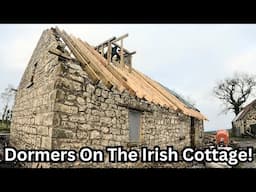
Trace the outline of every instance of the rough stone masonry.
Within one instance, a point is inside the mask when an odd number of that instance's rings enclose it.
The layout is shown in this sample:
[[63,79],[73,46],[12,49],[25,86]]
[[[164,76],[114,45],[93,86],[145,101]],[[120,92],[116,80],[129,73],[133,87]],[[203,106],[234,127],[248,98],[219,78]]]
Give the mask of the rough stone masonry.
[[[16,96],[11,127],[10,144],[18,149],[73,149],[78,151],[82,147],[89,146],[96,149],[103,149],[108,146],[124,146],[126,149],[143,146],[151,147],[158,146],[165,148],[168,146],[173,146],[179,150],[186,146],[190,146],[191,139],[195,139],[196,146],[202,142],[203,126],[203,121],[195,119],[194,125],[195,133],[194,137],[191,137],[191,117],[179,112],[149,102],[130,95],[128,91],[120,92],[114,87],[109,90],[100,82],[96,85],[92,84],[85,71],[81,69],[81,64],[75,59],[69,59],[70,55],[64,47],[63,42],[55,34],[53,30],[49,29],[44,31],[35,49],[21,80]],[[25,167],[159,167],[163,166],[172,167],[179,167],[186,166],[180,163],[160,165],[159,164],[133,163],[85,163],[78,161],[73,163],[26,163]],[[131,144],[129,138],[129,110],[138,110],[141,114],[140,119],[140,134],[139,143],[136,145]],[[62,52],[65,57],[49,52],[51,50],[57,50]]]

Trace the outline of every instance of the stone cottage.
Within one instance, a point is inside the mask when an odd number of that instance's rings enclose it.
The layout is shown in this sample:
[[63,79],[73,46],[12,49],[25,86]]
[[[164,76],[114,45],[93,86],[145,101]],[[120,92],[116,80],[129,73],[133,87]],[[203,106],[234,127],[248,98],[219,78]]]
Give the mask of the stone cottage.
[[232,122],[232,132],[234,135],[235,136],[241,136],[245,134],[251,134],[256,135],[256,99],[255,99],[241,110],[239,114],[236,116]]
[[[102,53],[97,47],[93,47],[84,41],[56,28],[51,28],[43,32],[20,82],[16,96],[11,127],[10,144],[18,149],[71,149],[78,150],[82,147],[87,146],[96,149],[103,149],[107,146],[122,146],[127,149],[141,146],[166,148],[167,145],[179,150],[186,146],[197,146],[201,144],[203,137],[203,122],[207,118],[173,92],[132,67],[131,62],[131,54],[121,46],[121,63],[111,61],[109,52],[107,59],[103,57],[104,45],[110,52],[112,44],[118,45],[114,41],[110,40],[102,44]],[[27,163],[26,167],[142,167],[146,165],[138,163],[111,164],[107,162],[103,163],[89,163],[76,162],[72,163],[45,163],[41,164]]]

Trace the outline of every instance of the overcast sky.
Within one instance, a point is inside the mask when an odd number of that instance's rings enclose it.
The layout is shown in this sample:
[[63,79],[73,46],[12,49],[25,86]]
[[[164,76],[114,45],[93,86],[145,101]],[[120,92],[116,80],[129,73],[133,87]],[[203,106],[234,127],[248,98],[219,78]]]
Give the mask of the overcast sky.
[[[233,113],[221,114],[223,104],[212,95],[212,90],[218,80],[231,76],[235,72],[245,72],[252,74],[256,72],[256,25],[252,24],[248,25],[208,24],[153,24],[149,25],[135,24],[117,24],[113,25],[107,24],[96,24],[66,25],[60,24],[59,27],[77,36],[91,44],[95,45],[114,36],[119,36],[129,32],[129,37],[124,41],[124,45],[128,50],[137,52],[133,59],[133,66],[137,69],[184,96],[195,102],[196,106],[202,113],[208,117],[209,121],[205,123],[205,130],[213,130],[225,128],[231,128],[231,121],[234,117]],[[0,93],[10,84],[17,87],[34,49],[44,29],[56,26],[55,24],[45,25],[40,24],[20,25],[9,24],[11,25],[0,24],[0,63],[1,67],[0,82]],[[3,107],[0,103],[0,112]]]

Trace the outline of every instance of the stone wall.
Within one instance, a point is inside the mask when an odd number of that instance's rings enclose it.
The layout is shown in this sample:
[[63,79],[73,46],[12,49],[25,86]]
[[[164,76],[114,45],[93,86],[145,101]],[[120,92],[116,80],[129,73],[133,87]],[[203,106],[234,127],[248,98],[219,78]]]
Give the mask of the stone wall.
[[[153,104],[139,98],[130,95],[125,91],[121,93],[114,88],[108,90],[103,84],[93,85],[88,79],[87,75],[81,68],[78,63],[71,61],[67,61],[62,63],[63,72],[59,76],[56,83],[57,93],[55,108],[55,115],[56,123],[52,135],[52,149],[73,149],[78,151],[82,147],[89,146],[95,149],[104,149],[108,146],[123,146],[129,149],[129,132],[128,117],[129,109],[136,109],[142,111],[141,116],[140,144],[136,147],[144,146],[151,147],[158,146],[165,148],[172,145],[179,150],[186,146],[190,146],[190,117],[176,111]],[[73,164],[69,163],[57,164],[52,164],[53,167],[128,167],[149,166],[136,163],[117,164],[119,163],[111,164],[108,162],[98,164],[94,163],[83,163],[78,161]],[[196,143],[200,144],[202,137],[203,126],[202,121],[195,120],[195,127]]]
[[245,130],[251,131],[251,129],[250,125],[255,124],[256,124],[256,105],[252,107],[252,108],[247,114],[245,118],[246,121],[245,126]]
[[256,124],[256,105],[254,105],[247,113],[243,118],[243,119],[235,121],[234,123],[233,121],[233,132],[234,132],[236,136],[240,136],[240,135],[245,133],[245,131],[247,131],[251,132],[251,128],[250,125],[255,124]]
[[[56,48],[60,42],[57,42],[51,30],[47,30],[43,34],[33,54],[19,86],[14,107],[11,129],[11,143],[15,148],[32,149],[71,149],[78,150],[82,147],[89,146],[95,149],[103,149],[107,146],[123,146],[130,149],[128,119],[129,109],[135,109],[141,111],[140,130],[140,140],[139,145],[133,147],[147,146],[151,148],[158,146],[165,148],[172,145],[179,150],[186,146],[190,146],[190,127],[191,121],[190,117],[176,111],[153,104],[146,101],[130,95],[127,91],[121,93],[114,87],[110,90],[100,83],[96,85],[92,84],[87,75],[80,67],[80,63],[74,60],[69,60],[61,58],[48,52],[51,48]],[[161,166],[157,164],[126,163],[124,164],[117,163],[111,164],[107,162],[103,163],[83,163],[78,161],[74,163],[29,164],[28,167],[117,167],[126,167]],[[203,129],[203,122],[195,120],[195,129],[196,143],[200,144],[201,140],[200,136]],[[163,165],[172,167],[185,165],[168,164]],[[34,84],[30,85],[32,75]]]
[[49,53],[48,50],[56,48],[58,44],[51,30],[45,30],[43,33],[34,51],[27,67],[24,73],[18,88],[13,109],[13,114],[11,128],[10,143],[18,149],[52,149],[52,133],[54,110],[53,112],[55,101],[56,89],[54,88],[57,76],[60,71],[59,58],[55,55]]
[[234,122],[232,122],[232,132],[233,136],[242,136],[240,135],[244,134],[244,121],[242,120],[238,120]]
[[204,122],[200,120],[196,119],[195,120],[195,144],[198,148],[199,147],[203,145],[204,131]]

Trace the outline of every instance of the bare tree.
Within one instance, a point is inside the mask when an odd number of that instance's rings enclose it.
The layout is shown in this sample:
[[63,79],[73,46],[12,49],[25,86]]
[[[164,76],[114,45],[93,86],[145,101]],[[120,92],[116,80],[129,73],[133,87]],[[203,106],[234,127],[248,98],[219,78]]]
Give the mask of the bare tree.
[[8,105],[5,105],[3,110],[2,117],[2,124],[3,124],[6,117]]
[[2,116],[2,123],[4,123],[5,122],[8,126],[8,123],[11,119],[10,118],[12,114],[11,115],[12,111],[11,110],[13,103],[15,93],[14,89],[15,90],[12,85],[8,85],[7,89],[6,87],[4,91],[5,92],[2,92],[0,97],[4,106]]
[[1,98],[2,100],[5,105],[9,105],[11,101],[12,103],[14,96],[15,95],[13,90],[15,90],[12,85],[8,85],[7,89],[6,87],[4,91],[4,92],[1,93]]
[[242,109],[243,104],[247,101],[250,96],[253,95],[254,88],[256,87],[256,82],[255,75],[250,75],[242,73],[236,73],[232,78],[228,78],[219,82],[218,83],[213,92],[216,97],[222,101],[225,106],[224,111],[225,112],[231,110],[237,115]]

